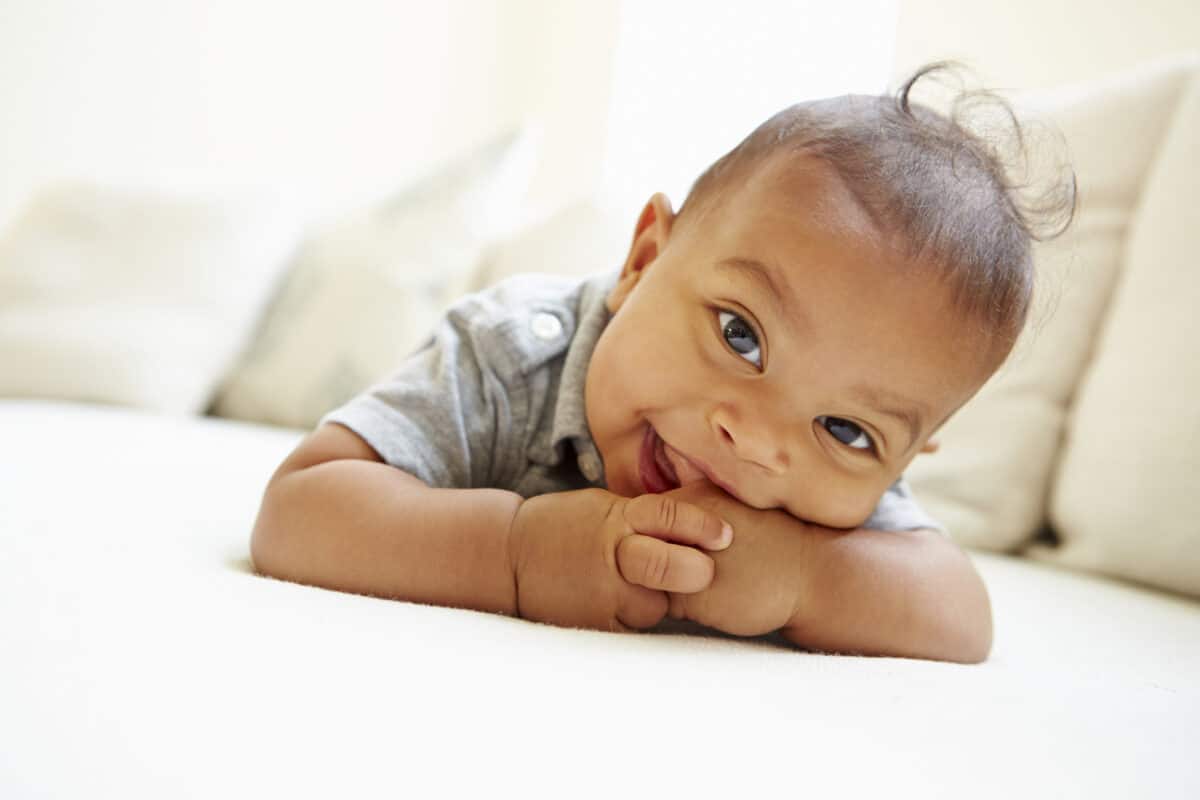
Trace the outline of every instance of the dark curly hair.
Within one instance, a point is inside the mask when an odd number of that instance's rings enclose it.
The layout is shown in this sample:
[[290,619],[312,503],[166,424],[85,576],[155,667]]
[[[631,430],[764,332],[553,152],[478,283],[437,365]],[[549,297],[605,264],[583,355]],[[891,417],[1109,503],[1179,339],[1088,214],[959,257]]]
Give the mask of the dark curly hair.
[[[1030,196],[1031,187],[1009,176],[1029,171],[1029,141],[1010,105],[996,94],[984,90],[958,91],[945,115],[909,100],[915,84],[936,75],[955,76],[962,68],[956,64],[941,62],[920,67],[893,95],[849,95],[795,104],[775,114],[706,170],[693,185],[678,215],[677,225],[695,224],[768,158],[783,152],[814,157],[828,164],[878,228],[900,236],[910,263],[935,268],[953,289],[957,307],[980,322],[1001,355],[1008,353],[1025,323],[1033,296],[1032,242],[1059,236],[1070,225],[1077,204],[1074,172],[1062,161],[1051,183],[1035,196]],[[989,113],[1004,124],[990,135],[973,131],[970,122]]]

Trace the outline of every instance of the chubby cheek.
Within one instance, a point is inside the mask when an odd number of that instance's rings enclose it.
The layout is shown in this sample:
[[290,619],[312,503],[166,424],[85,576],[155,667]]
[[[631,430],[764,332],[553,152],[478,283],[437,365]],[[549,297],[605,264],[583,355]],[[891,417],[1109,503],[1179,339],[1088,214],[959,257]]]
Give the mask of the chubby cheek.
[[831,478],[823,481],[819,480],[806,482],[803,490],[783,504],[792,514],[806,521],[831,528],[848,529],[860,527],[874,511],[879,497],[887,486],[876,488],[873,481],[869,487],[856,481],[836,480]]
[[631,316],[613,322],[612,335],[602,340],[593,356],[592,369],[596,371],[594,393],[598,402],[604,402],[608,410],[621,409],[625,414],[608,414],[615,418],[635,416],[675,404],[681,387],[691,378],[691,349],[655,320],[649,320]]
[[609,331],[612,335],[599,343],[590,363],[586,399],[588,423],[604,464],[606,480],[609,490],[627,496],[641,494],[639,460],[647,423],[659,424],[681,412],[688,405],[687,386],[704,384],[696,378],[689,379],[691,354],[681,350],[679,343],[669,341],[651,326],[625,326]]
[[630,470],[630,463],[636,464],[636,444],[631,431],[637,400],[631,394],[636,388],[636,381],[632,373],[611,350],[598,346],[589,365],[585,398],[585,406],[588,425],[602,460],[609,490],[628,496],[630,489],[626,475]]

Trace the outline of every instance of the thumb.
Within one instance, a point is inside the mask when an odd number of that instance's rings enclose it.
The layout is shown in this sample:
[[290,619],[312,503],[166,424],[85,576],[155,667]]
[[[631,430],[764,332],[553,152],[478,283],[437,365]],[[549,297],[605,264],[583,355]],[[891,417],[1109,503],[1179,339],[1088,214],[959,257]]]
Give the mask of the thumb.
[[633,531],[669,541],[701,547],[711,550],[722,550],[732,542],[733,534],[731,526],[714,513],[695,504],[663,494],[645,494],[633,498],[626,503],[623,510],[624,520]]
[[640,534],[632,534],[620,539],[616,549],[616,559],[619,572],[627,582],[648,588],[671,592],[702,592],[711,584],[715,571],[715,564],[710,556],[693,547],[674,544]]

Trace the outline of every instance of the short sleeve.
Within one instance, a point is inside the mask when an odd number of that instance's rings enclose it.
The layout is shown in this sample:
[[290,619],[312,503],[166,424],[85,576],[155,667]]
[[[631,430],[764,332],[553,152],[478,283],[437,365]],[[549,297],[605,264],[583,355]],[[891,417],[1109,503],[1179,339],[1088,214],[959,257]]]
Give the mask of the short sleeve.
[[362,437],[387,463],[414,475],[436,488],[474,488],[497,484],[498,456],[510,451],[505,433],[521,426],[515,421],[510,398],[493,353],[480,340],[488,338],[472,327],[471,316],[452,312],[442,319],[433,336],[422,348],[401,363],[394,373],[321,419],[343,425]]
[[935,530],[947,535],[945,528],[935,520],[920,506],[907,483],[901,478],[885,491],[874,511],[862,527],[876,530],[897,531],[924,529]]

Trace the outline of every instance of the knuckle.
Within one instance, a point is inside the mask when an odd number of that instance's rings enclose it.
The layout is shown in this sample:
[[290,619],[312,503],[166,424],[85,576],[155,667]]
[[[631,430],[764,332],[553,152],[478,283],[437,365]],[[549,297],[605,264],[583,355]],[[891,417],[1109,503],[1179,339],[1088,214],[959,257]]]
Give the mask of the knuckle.
[[620,523],[624,523],[624,503],[613,502],[607,509],[604,516],[605,523],[611,523],[615,522]]
[[652,549],[644,563],[644,586],[663,586],[670,571],[670,555],[660,547]]
[[678,518],[678,505],[670,499],[660,496],[658,511],[660,523],[665,531],[674,531]]
[[601,521],[602,526],[606,532],[605,537],[610,541],[618,541],[625,535],[636,530],[630,519],[630,508],[632,501],[622,499],[613,502],[606,508]]

